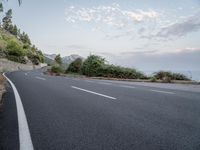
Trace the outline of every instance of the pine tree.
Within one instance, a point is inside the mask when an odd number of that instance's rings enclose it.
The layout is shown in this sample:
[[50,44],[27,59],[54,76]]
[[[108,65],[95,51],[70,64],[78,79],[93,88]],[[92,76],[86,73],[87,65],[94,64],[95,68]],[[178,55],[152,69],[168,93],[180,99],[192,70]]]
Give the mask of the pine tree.
[[2,19],[3,24],[3,28],[8,31],[9,31],[11,27],[10,27],[12,24],[12,19],[11,21],[12,17],[12,9],[9,9],[6,13],[5,17]]
[[12,29],[12,32],[11,33],[15,36],[17,37],[18,33],[18,30],[16,25],[14,25]]
[[60,66],[62,64],[62,60],[60,54],[58,54],[55,58],[55,62],[57,62]]

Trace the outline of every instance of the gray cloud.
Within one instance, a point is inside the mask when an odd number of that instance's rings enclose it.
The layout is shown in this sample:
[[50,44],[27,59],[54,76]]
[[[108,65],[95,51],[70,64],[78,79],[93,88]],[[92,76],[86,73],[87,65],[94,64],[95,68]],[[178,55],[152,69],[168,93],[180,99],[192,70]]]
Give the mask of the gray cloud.
[[159,32],[152,37],[160,38],[164,38],[179,37],[183,36],[191,32],[194,32],[199,30],[200,28],[200,13],[198,13],[194,15],[189,17],[184,20],[180,22],[175,23],[166,27],[161,28]]

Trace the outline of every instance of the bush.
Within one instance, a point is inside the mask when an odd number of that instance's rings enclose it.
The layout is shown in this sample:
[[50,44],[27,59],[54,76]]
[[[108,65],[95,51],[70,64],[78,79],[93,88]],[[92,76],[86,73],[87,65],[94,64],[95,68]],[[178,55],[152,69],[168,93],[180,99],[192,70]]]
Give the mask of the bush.
[[140,78],[145,76],[142,73],[138,72],[134,69],[126,68],[118,66],[110,65],[105,65],[101,68],[100,68],[98,73],[97,76],[100,76],[114,78],[122,78],[131,79],[135,79]]
[[59,66],[52,66],[51,69],[52,74],[53,73],[57,73],[58,74],[63,73],[63,69]]
[[71,63],[66,71],[67,72],[80,73],[82,65],[82,59],[80,58],[78,58]]
[[83,74],[89,76],[105,77],[112,78],[117,78],[134,79],[139,79],[137,78],[143,79],[147,79],[147,78],[143,73],[139,72],[134,69],[127,68],[118,66],[105,64],[105,59],[98,56],[92,55],[88,57],[83,64],[82,69],[81,69]]
[[156,82],[157,81],[155,77],[154,76],[150,78],[151,83],[152,82]]
[[24,56],[26,55],[24,54],[26,54],[24,49],[23,48],[20,44],[13,40],[12,40],[10,41],[9,41],[6,48],[8,52],[8,55],[19,56],[19,57]]
[[99,74],[99,70],[102,69],[102,68],[105,64],[105,59],[99,56],[94,55],[90,55],[84,62],[82,67],[81,70],[84,75],[91,76],[97,76]]
[[183,74],[177,73],[173,73],[173,80],[191,80]]
[[188,80],[190,79],[185,76],[185,75],[178,73],[174,73],[166,71],[160,71],[156,73],[155,72],[154,76],[156,79],[163,80],[165,82],[171,82],[171,80]]
[[27,61],[24,56],[20,56],[8,55],[7,58],[9,60],[20,63],[25,64],[27,63]]

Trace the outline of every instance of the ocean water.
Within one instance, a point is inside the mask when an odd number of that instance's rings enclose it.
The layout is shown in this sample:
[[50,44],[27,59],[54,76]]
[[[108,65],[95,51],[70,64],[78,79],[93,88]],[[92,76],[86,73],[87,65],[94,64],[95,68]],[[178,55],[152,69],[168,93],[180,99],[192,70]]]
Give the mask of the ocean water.
[[[178,70],[173,70],[170,72],[181,73],[185,75],[192,80],[200,82],[200,70],[185,71],[180,70],[182,71]],[[151,75],[156,72],[158,72],[158,70],[154,71],[150,70],[152,71],[142,71],[147,75]]]

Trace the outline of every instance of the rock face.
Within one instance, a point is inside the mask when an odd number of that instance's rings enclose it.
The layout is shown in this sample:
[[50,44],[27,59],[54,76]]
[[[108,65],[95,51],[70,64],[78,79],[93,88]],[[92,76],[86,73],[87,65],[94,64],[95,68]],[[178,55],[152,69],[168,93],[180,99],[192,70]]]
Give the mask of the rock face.
[[6,54],[2,51],[0,49],[0,58],[5,58],[6,56]]
[[29,70],[38,69],[45,66],[44,64],[41,64],[37,66],[36,65],[28,64],[22,64],[7,60],[8,59],[4,59],[0,58],[0,72],[12,71],[21,70]]

